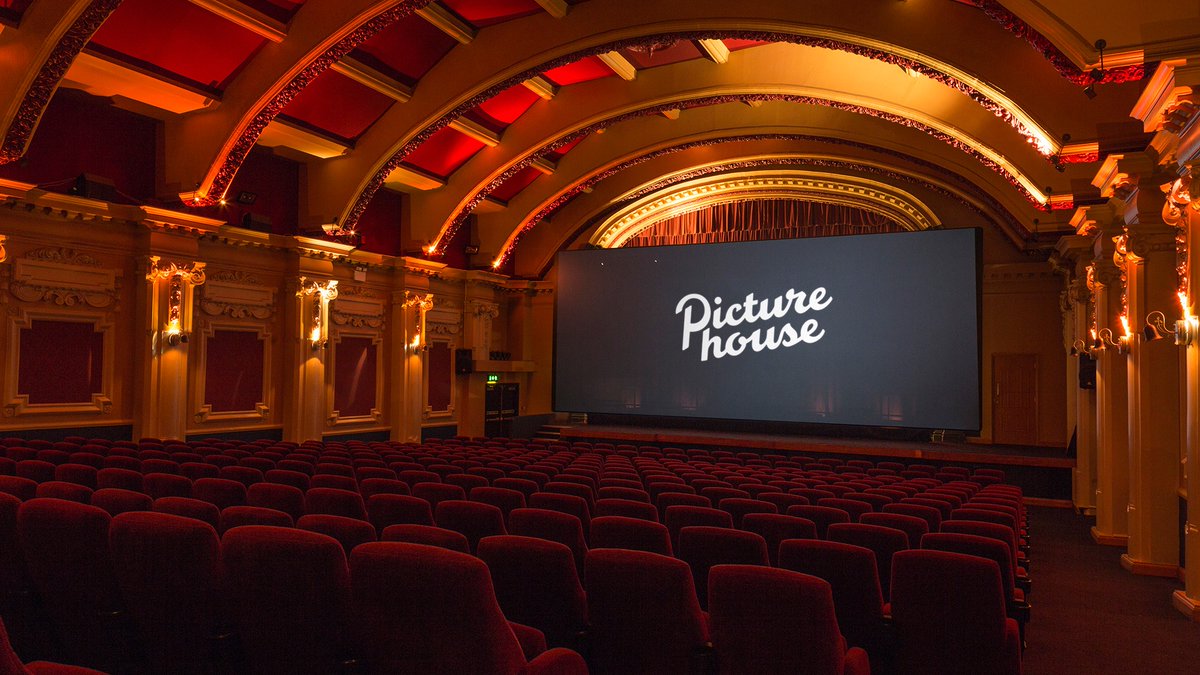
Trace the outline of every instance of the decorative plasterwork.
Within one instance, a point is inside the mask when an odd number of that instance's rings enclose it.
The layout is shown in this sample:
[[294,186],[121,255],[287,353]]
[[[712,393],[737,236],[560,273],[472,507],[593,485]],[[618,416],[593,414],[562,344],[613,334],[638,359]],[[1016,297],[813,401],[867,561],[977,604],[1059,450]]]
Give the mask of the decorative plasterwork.
[[499,316],[499,303],[479,300],[470,300],[468,303],[468,311],[475,317],[489,321],[493,320]]
[[602,222],[589,240],[590,244],[604,248],[616,248],[641,231],[663,220],[718,204],[765,199],[794,199],[850,206],[883,215],[909,230],[921,230],[939,226],[940,222],[930,209],[913,195],[888,184],[848,175],[837,176],[820,172],[776,169],[758,171],[727,173],[686,182],[670,190],[654,193],[629,203]]
[[[6,376],[3,380],[4,405],[0,414],[7,418],[48,414],[63,415],[94,414],[106,415],[112,413],[112,399],[114,376],[114,326],[109,312],[101,313],[59,309],[10,311]],[[88,400],[76,402],[30,404],[28,395],[18,392],[22,329],[30,327],[33,320],[45,320],[89,323],[103,335],[103,361],[101,371],[100,392],[93,392]]]
[[65,307],[80,306],[114,311],[118,308],[120,271],[106,268],[95,258],[68,248],[54,247],[45,247],[30,251],[13,262],[13,269],[9,289],[12,295],[25,302],[43,302]]
[[336,301],[330,305],[331,322],[338,327],[348,326],[358,328],[382,329],[385,323],[385,308],[383,298],[377,293],[363,286],[339,286],[339,291]]
[[224,270],[209,275],[207,283],[201,291],[200,308],[205,315],[212,317],[224,316],[234,319],[247,319],[266,320],[271,318],[275,311],[275,287],[265,287],[258,277],[252,273],[240,271]]
[[23,155],[45,108],[76,57],[113,10],[120,5],[121,0],[93,0],[78,16],[58,39],[48,57],[40,66],[30,85],[23,93],[23,97],[14,118],[6,130],[0,149],[0,165],[14,161]]
[[[557,194],[512,232],[501,248],[492,266],[499,268],[513,252],[521,237],[544,220],[548,219],[580,195],[592,190],[595,185],[632,167],[667,155],[726,142],[743,142],[765,140],[783,140],[791,142],[816,142],[869,150],[896,158],[923,167],[927,172],[945,176],[944,182],[926,176],[900,172],[893,168],[862,161],[822,155],[782,155],[770,157],[750,158],[689,170],[697,173],[693,177],[729,170],[786,164],[826,167],[840,172],[859,171],[881,176],[892,182],[899,180],[918,183],[958,202],[996,224],[998,229],[1016,242],[1027,239],[1028,231],[1008,210],[988,194],[982,192],[960,176],[946,171],[944,167],[901,153],[852,141],[799,134],[754,134],[702,139],[660,148],[615,164],[589,175]],[[995,221],[997,216],[1004,221],[1004,227]],[[677,181],[654,186],[659,189]]]

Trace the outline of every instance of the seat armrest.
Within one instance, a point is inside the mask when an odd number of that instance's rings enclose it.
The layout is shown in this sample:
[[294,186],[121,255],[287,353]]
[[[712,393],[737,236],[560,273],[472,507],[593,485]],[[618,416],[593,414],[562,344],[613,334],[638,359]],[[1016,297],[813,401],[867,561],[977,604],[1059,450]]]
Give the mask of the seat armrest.
[[855,647],[850,649],[846,653],[844,662],[843,675],[870,675],[871,671],[868,655],[866,651],[860,648]]
[[516,637],[521,647],[523,653],[527,661],[532,660],[547,650],[547,642],[543,633],[538,629],[525,625],[510,621],[509,625]]
[[588,668],[582,656],[571,650],[563,648],[555,648],[544,652],[529,662],[524,671],[525,675],[588,675]]

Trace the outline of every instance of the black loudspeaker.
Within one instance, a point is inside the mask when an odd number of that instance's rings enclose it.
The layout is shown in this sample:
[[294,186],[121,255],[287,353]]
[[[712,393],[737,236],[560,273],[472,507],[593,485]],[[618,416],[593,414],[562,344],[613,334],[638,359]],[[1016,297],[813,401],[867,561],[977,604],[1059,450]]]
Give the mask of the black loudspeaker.
[[1096,389],[1096,360],[1085,354],[1079,354],[1079,387],[1082,389]]
[[474,372],[474,365],[471,349],[457,349],[455,353],[455,370],[457,374],[469,374]]

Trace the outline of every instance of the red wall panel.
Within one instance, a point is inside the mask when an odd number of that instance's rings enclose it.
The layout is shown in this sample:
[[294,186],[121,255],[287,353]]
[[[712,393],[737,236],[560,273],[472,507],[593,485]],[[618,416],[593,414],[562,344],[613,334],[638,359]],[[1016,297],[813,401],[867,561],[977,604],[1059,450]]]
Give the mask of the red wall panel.
[[343,337],[336,345],[334,381],[334,409],[338,411],[339,417],[353,417],[369,415],[372,408],[377,407],[376,396],[376,376],[377,348],[371,337]]
[[452,351],[448,342],[431,342],[426,356],[428,367],[428,405],[432,411],[444,411],[448,409],[451,403],[452,381],[453,376],[452,361]]
[[254,331],[217,329],[206,341],[205,393],[204,403],[211,406],[213,412],[244,411],[254,411],[256,403],[264,401],[263,377],[264,367],[264,346],[262,338]]
[[96,331],[95,323],[34,319],[29,327],[20,330],[18,393],[28,395],[30,404],[45,404],[90,402],[93,394],[102,392],[103,352],[103,334]]

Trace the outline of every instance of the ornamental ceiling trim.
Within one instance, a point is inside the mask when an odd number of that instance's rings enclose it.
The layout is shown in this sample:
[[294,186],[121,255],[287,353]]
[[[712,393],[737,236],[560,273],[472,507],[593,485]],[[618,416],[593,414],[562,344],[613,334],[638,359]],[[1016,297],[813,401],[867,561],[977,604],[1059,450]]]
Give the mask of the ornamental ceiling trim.
[[646,195],[615,212],[602,222],[589,240],[590,244],[604,248],[618,248],[638,233],[665,220],[715,205],[766,199],[791,199],[841,205],[861,209],[887,217],[908,230],[921,230],[939,227],[941,223],[931,209],[912,194],[893,186],[865,178],[811,171],[773,169],[730,173],[704,177]]

